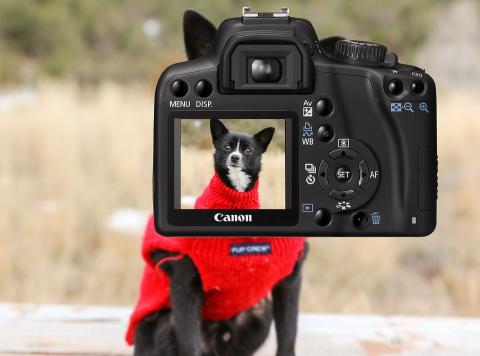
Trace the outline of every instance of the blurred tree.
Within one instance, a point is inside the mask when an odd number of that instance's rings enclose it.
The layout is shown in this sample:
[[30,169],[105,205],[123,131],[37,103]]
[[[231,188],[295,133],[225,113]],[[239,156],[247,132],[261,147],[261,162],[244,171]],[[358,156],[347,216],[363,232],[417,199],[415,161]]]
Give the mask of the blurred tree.
[[[183,38],[181,32],[182,13],[185,9],[192,8],[201,12],[217,25],[225,18],[239,16],[244,2],[239,0],[178,0],[174,2],[166,0],[1,0],[0,5],[0,83],[32,81],[42,76],[67,78],[89,83],[107,79],[126,81],[157,76],[163,65],[183,59]],[[316,28],[319,37],[337,34],[353,38],[367,39],[384,43],[401,55],[404,61],[410,59],[413,52],[422,42],[428,30],[432,16],[439,7],[449,0],[425,0],[420,2],[415,0],[366,0],[359,2],[344,0],[297,0],[288,2],[293,16],[309,18]],[[269,0],[258,0],[252,6],[259,10],[276,10],[279,2]]]
[[[267,127],[274,127],[275,131],[274,138],[269,146],[269,150],[276,150],[285,151],[285,121],[282,119],[236,119],[222,118],[221,120],[228,129],[232,132],[239,132],[252,135]],[[181,121],[181,144],[184,146],[190,146],[202,149],[212,149],[212,142],[208,117],[197,120],[187,118],[182,120]]]

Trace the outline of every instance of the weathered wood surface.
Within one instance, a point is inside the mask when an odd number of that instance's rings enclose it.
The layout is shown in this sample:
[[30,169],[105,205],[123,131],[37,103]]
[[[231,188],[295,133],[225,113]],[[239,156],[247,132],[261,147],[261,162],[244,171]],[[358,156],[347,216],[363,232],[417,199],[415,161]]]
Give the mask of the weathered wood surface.
[[[336,356],[363,355],[368,356],[417,355],[480,356],[480,319],[466,318],[429,318],[303,314],[300,317],[300,326],[297,350],[297,356]],[[131,355],[132,348],[125,346],[123,336],[131,309],[125,308],[48,305],[40,306],[21,304],[0,304],[0,354],[20,355],[24,354],[45,355]],[[257,356],[272,356],[275,344],[273,335]]]

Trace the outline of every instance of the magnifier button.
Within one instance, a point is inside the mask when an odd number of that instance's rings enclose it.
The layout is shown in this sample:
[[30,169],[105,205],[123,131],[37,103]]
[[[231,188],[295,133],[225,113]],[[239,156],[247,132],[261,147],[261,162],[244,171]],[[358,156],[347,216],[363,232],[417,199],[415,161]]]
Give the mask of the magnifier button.
[[417,80],[417,81],[412,82],[411,86],[411,90],[414,94],[418,95],[422,94],[424,90],[424,86],[423,82]]
[[393,95],[397,95],[401,94],[403,90],[403,86],[402,82],[398,79],[395,78],[395,79],[390,80],[387,86],[387,87],[389,94]]

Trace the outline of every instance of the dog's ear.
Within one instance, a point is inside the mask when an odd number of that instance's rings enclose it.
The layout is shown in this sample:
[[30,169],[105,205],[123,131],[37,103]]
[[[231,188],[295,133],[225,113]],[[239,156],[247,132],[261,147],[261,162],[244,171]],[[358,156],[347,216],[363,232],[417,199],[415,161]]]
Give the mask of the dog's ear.
[[211,119],[210,122],[210,128],[213,142],[217,141],[217,139],[224,135],[228,133],[229,131],[221,121],[217,119]]
[[187,10],[184,14],[183,20],[184,40],[187,56],[189,60],[198,58],[206,54],[212,45],[216,33],[216,29],[214,25],[200,14],[192,10]]
[[260,131],[254,135],[254,137],[260,145],[262,148],[264,153],[266,151],[273,137],[274,131],[275,133],[275,128],[271,127],[268,127]]

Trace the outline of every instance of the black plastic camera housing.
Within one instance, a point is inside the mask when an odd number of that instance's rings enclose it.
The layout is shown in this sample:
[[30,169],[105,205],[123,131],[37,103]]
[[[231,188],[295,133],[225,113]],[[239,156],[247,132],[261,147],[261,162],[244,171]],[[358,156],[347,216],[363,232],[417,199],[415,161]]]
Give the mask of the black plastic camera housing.
[[[430,234],[436,225],[437,175],[436,118],[436,92],[434,80],[423,70],[414,66],[398,63],[397,56],[382,45],[333,37],[319,41],[309,20],[290,17],[283,12],[254,14],[224,21],[219,28],[214,45],[207,56],[171,66],[162,74],[156,89],[155,103],[154,182],[154,214],[156,230],[164,235],[179,236],[422,236]],[[175,118],[226,118],[257,119],[273,118],[286,118],[287,135],[286,142],[286,209],[267,209],[234,211],[179,209],[174,202],[179,193],[179,146],[175,139],[179,130]],[[230,221],[217,221],[214,216],[220,212],[241,217]]]

